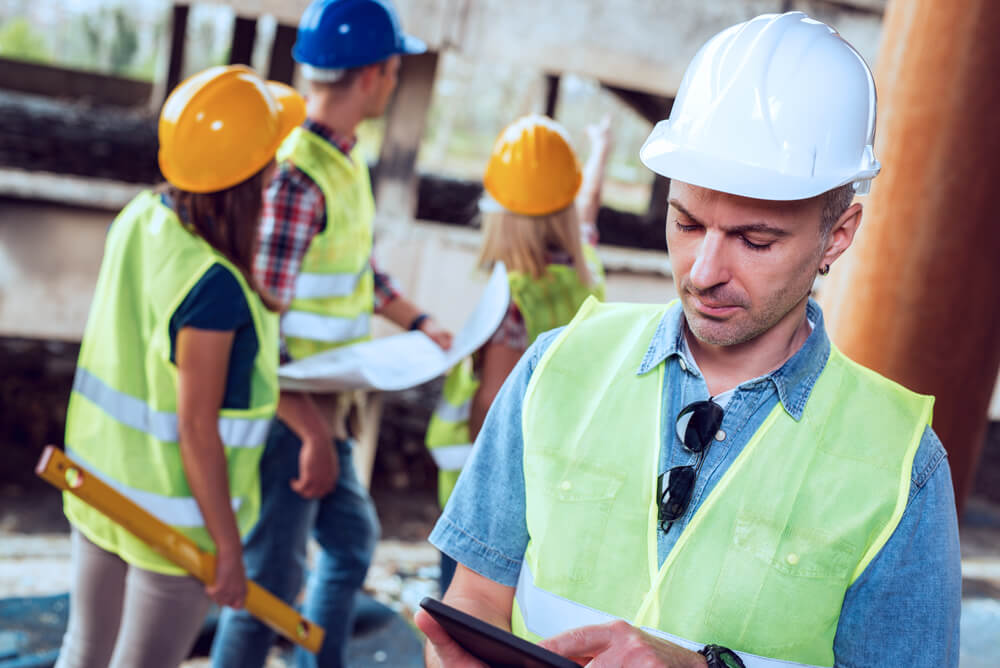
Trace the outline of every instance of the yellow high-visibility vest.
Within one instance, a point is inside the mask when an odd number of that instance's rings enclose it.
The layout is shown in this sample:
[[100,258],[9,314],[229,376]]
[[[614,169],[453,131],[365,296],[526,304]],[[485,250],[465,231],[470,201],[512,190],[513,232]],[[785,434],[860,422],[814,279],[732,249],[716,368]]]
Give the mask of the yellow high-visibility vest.
[[374,284],[370,261],[373,245],[373,224],[375,209],[367,166],[357,146],[348,156],[317,135],[301,127],[292,132],[279,149],[278,160],[289,160],[314,181],[323,193],[326,206],[326,225],[323,231],[315,236],[305,254],[295,283],[293,300],[281,320],[281,328],[290,355],[297,360],[329,349],[370,338],[370,323],[374,300]]
[[[537,279],[520,272],[508,272],[508,278],[511,296],[524,319],[530,345],[542,332],[562,326],[569,322],[580,306],[589,296],[604,297],[605,279],[603,267],[593,247],[585,243],[584,252],[594,284],[590,286],[584,285],[574,267],[558,264],[547,265],[545,274]],[[472,443],[468,420],[472,400],[479,386],[479,380],[474,374],[472,358],[467,358],[453,368],[447,376],[441,397],[429,422],[425,442],[438,467],[438,494],[440,504],[443,508],[472,449]]]
[[532,375],[523,404],[524,465],[528,543],[515,596],[512,627],[520,636],[535,639],[582,625],[620,618],[689,648],[716,642],[741,653],[748,666],[834,666],[833,644],[845,592],[887,542],[902,516],[909,493],[913,458],[930,419],[934,399],[914,393],[845,358],[834,346],[798,421],[778,403],[693,516],[661,568],[658,564],[656,479],[661,442],[664,364],[643,375],[636,374],[664,312],[663,306],[588,303],[548,349]]
[[[278,322],[276,314],[267,311],[238,269],[200,237],[187,230],[173,212],[152,192],[141,193],[120,213],[110,228],[95,295],[82,343],[67,415],[66,448],[76,461],[155,516],[192,538],[202,549],[215,550],[187,481],[178,447],[177,368],[171,360],[170,322],[175,311],[209,268],[219,263],[238,280],[251,314],[258,345],[251,378],[249,408],[220,410],[217,426],[225,451],[232,504],[241,533],[246,533],[256,521],[260,503],[258,465],[278,400]],[[98,546],[141,568],[170,575],[185,572],[95,509],[70,494],[64,494],[64,509],[71,523]]]

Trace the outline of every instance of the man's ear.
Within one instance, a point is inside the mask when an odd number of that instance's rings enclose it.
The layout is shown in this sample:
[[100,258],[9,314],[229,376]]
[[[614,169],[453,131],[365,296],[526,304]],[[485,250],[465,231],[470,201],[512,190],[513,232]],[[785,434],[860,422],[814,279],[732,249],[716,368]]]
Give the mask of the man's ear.
[[358,84],[362,91],[367,92],[373,88],[378,77],[379,71],[379,63],[372,63],[363,67],[358,76]]
[[827,236],[826,247],[820,261],[820,266],[816,269],[820,271],[829,267],[851,244],[861,223],[863,207],[861,203],[855,202],[849,206],[833,225]]

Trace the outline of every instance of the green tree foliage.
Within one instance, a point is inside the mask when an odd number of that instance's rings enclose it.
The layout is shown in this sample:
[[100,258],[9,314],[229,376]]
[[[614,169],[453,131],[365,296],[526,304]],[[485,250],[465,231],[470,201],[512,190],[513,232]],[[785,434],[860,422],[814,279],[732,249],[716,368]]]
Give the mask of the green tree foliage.
[[116,74],[124,74],[130,69],[138,48],[138,37],[135,22],[120,6],[113,10],[113,17],[115,28],[114,36],[110,45],[109,58],[109,63],[111,71]]
[[45,36],[30,24],[25,17],[15,17],[5,22],[0,28],[0,56],[15,59],[46,63],[51,62],[51,55],[47,46]]

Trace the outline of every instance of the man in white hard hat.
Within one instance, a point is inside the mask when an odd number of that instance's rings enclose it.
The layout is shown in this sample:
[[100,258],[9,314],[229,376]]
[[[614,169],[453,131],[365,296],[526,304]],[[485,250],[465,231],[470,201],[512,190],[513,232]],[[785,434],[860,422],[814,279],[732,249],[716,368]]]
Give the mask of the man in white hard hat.
[[[874,155],[875,93],[871,72],[859,54],[832,29],[799,12],[758,17],[719,33],[702,47],[685,74],[670,119],[658,124],[639,154],[646,165],[671,179],[666,237],[680,300],[664,306],[585,303],[570,326],[542,335],[523,357],[495,401],[460,480],[429,540],[460,563],[444,601],[591,666],[957,666],[961,582],[956,513],[946,454],[930,426],[932,398],[916,394],[846,359],[828,340],[820,307],[808,298],[816,273],[824,274],[851,243],[861,221],[862,205],[851,202],[880,170]],[[430,664],[477,666],[425,612],[416,621],[427,635]]]

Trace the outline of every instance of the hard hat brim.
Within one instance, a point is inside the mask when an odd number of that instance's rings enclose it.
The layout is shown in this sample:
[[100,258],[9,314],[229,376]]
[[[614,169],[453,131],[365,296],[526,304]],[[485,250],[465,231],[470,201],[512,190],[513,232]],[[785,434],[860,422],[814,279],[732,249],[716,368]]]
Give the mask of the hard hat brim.
[[415,55],[425,53],[428,49],[427,45],[423,40],[408,34],[402,34],[402,41],[400,53],[406,55]]
[[670,121],[661,121],[640,150],[640,159],[645,166],[656,173],[673,180],[720,192],[756,199],[776,201],[787,201],[808,199],[852,182],[867,182],[879,173],[881,165],[877,162],[849,171],[818,176],[803,176],[775,170],[765,166],[733,161],[674,143],[670,139],[667,126]]

